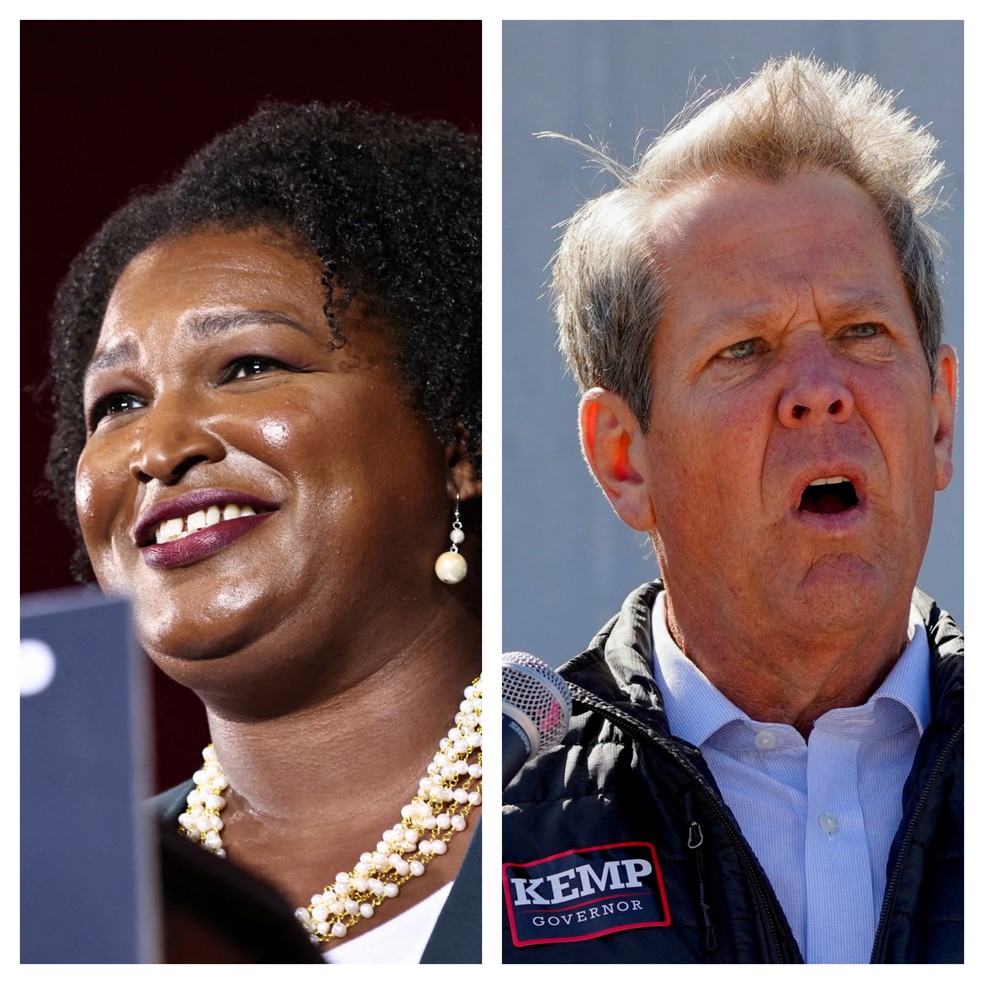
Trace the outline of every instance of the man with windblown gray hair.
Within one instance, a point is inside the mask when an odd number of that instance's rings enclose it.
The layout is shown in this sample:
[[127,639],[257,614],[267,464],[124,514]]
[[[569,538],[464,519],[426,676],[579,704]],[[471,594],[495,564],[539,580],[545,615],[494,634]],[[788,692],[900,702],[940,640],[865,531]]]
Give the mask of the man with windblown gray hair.
[[621,520],[651,538],[663,578],[635,590],[587,649],[559,670],[571,687],[575,710],[567,739],[526,766],[503,796],[504,959],[508,962],[958,962],[963,960],[963,640],[952,619],[916,587],[936,496],[951,480],[957,356],[944,344],[937,272],[940,245],[924,218],[938,199],[936,142],[873,81],[804,58],[775,61],[659,139],[631,170],[613,163],[620,187],[580,207],[565,231],[552,276],[562,348],[581,387],[580,432],[587,464]]

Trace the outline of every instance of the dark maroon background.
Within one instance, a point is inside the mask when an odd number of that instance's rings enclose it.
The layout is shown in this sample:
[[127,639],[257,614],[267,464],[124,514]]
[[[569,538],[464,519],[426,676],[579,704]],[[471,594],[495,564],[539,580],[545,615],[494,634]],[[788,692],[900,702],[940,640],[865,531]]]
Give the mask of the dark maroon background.
[[[32,396],[47,372],[47,315],[56,286],[71,260],[100,225],[138,187],[156,185],[213,136],[246,118],[262,99],[357,101],[372,109],[389,109],[418,118],[444,118],[467,130],[481,130],[481,22],[88,22],[26,22],[21,25],[22,136],[21,343],[22,358],[21,529],[21,591],[25,593],[70,585],[71,540],[48,503],[39,499],[50,424],[48,404]],[[189,777],[208,735],[198,700],[154,670],[155,710],[158,735],[157,786],[162,789]]]

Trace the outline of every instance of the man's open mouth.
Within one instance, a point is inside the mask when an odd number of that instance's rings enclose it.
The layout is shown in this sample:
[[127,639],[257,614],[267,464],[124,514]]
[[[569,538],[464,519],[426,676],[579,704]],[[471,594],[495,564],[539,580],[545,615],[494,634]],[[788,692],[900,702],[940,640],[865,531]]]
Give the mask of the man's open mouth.
[[833,514],[845,512],[855,507],[859,502],[854,483],[842,476],[819,478],[810,483],[802,493],[798,511],[824,514]]

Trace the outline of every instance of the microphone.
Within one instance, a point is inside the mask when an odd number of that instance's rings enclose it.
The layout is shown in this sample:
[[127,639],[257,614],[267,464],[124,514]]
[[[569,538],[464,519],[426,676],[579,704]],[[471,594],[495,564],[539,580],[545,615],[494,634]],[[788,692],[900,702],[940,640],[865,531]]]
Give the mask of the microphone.
[[513,652],[502,655],[502,710],[503,788],[508,785],[526,762],[538,753],[555,745],[562,739],[568,730],[572,706],[570,691],[564,680],[544,662],[527,653]]

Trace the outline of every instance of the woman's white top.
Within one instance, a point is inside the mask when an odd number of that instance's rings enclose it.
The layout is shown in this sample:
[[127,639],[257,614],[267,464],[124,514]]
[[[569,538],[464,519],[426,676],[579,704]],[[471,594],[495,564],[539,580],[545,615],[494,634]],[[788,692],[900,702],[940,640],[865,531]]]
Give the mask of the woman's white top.
[[327,962],[351,964],[418,964],[454,882],[450,882],[434,893],[399,915],[382,924],[376,928],[342,944],[331,947],[322,954]]

